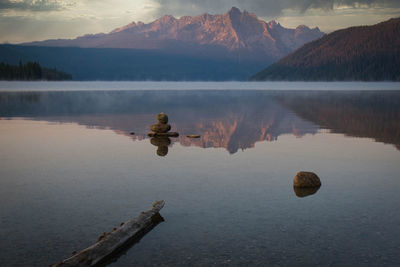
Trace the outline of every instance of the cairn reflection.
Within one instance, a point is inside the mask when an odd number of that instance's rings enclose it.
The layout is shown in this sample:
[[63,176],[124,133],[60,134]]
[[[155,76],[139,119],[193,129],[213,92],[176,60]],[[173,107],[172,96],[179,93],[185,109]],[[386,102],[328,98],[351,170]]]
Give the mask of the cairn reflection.
[[163,157],[167,155],[169,150],[168,146],[171,144],[171,139],[167,137],[154,137],[150,139],[150,143],[155,146],[157,146],[156,154]]

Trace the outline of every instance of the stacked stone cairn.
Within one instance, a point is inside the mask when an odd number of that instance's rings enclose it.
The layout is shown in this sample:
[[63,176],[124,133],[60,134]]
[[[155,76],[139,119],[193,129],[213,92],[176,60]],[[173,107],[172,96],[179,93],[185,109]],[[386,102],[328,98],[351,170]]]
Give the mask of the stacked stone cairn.
[[171,127],[168,123],[168,117],[165,113],[161,113],[156,116],[158,123],[151,125],[150,129],[151,129],[152,132],[149,133],[148,136],[153,137],[178,137],[179,135],[179,133],[175,132],[169,132],[171,128]]
[[171,128],[171,127],[168,123],[168,117],[165,113],[161,113],[156,116],[158,123],[151,125],[150,129],[153,131],[149,133],[148,136],[152,137],[150,141],[153,145],[158,147],[156,154],[159,156],[166,156],[168,153],[168,147],[171,143],[171,141],[169,137],[178,137],[180,133],[174,132],[169,132]]

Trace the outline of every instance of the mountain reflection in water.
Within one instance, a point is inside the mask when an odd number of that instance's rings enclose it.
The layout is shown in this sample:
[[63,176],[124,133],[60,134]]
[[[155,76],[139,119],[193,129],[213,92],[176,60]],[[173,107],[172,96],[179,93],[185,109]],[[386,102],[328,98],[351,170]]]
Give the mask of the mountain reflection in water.
[[[159,112],[168,113],[172,130],[180,132],[180,137],[166,140],[151,140],[152,144],[158,147],[157,155],[167,155],[169,145],[178,142],[185,146],[224,148],[232,154],[241,149],[253,148],[257,141],[273,141],[283,134],[292,134],[298,137],[308,134],[316,134],[320,127],[351,136],[372,138],[379,142],[390,143],[400,149],[400,91],[332,91],[328,92],[316,91],[98,91],[64,92],[0,92],[0,117],[5,118],[21,117],[52,122],[72,122],[91,127],[112,129],[117,133],[125,135],[135,140],[142,140],[146,138],[150,126]],[[200,139],[188,139],[187,134],[200,134]],[[129,134],[135,132],[134,136]]]

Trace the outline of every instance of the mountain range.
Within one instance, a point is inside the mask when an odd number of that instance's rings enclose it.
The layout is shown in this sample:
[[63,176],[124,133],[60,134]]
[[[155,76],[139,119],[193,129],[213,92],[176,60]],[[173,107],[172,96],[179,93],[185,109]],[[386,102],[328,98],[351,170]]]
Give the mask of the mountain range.
[[371,26],[366,26],[352,27],[336,31],[326,35],[319,39],[309,43],[253,76],[249,80],[323,80],[327,81],[336,80],[351,80],[374,81],[385,80],[400,81],[400,18],[396,18]]
[[265,22],[253,14],[233,7],[227,13],[220,15],[205,14],[193,17],[185,16],[178,18],[168,15],[162,17],[150,23],[134,22],[114,30],[108,33],[90,34],[73,39],[60,39],[26,43],[15,45],[0,45],[0,61],[13,65],[23,62],[35,61],[46,67],[56,68],[71,74],[74,80],[130,80],[209,81],[246,80],[252,75],[308,42],[319,38],[324,35],[318,28],[311,29],[307,26],[301,25],[294,29],[287,29],[275,21]]
[[114,30],[109,33],[91,34],[82,36],[75,39],[65,39],[49,40],[38,42],[25,43],[24,45],[37,46],[47,46],[93,48],[115,48],[157,50],[178,54],[195,55],[200,53],[204,56],[229,58],[237,60],[253,60],[267,62],[275,61],[308,42],[320,38],[324,34],[317,28],[311,29],[303,24],[294,29],[285,28],[275,21],[266,22],[258,18],[255,14],[245,11],[241,12],[238,8],[233,7],[226,14],[218,15],[203,14],[195,17],[185,16],[178,19],[170,15],[166,15],[150,23],[134,22]]
[[166,80],[209,81],[244,80],[279,80],[308,80],[337,81],[350,80],[375,81],[382,80],[400,81],[400,18],[389,20],[375,25],[352,27],[336,31],[325,35],[317,27],[312,29],[304,25],[291,29],[286,28],[275,21],[265,22],[252,13],[232,7],[227,13],[218,15],[204,14],[197,16],[185,16],[178,18],[166,15],[150,23],[134,22],[105,33],[85,35],[74,39],[58,39],[12,45],[0,45],[0,61],[15,65],[20,62],[37,61],[43,66],[60,69],[71,74],[74,80]]

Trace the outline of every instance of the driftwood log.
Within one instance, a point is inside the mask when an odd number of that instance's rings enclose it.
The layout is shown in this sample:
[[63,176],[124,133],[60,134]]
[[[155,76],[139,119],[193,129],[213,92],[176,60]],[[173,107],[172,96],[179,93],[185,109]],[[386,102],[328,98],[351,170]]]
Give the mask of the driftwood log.
[[177,132],[173,132],[161,133],[151,132],[147,134],[149,135],[147,136],[152,137],[179,137],[179,133]]
[[146,233],[152,229],[156,225],[163,220],[159,212],[164,206],[165,202],[162,200],[154,203],[151,209],[142,213],[138,216],[122,224],[119,228],[115,228],[111,233],[104,233],[95,244],[79,252],[59,263],[52,265],[56,267],[65,266],[105,266],[107,262],[111,261],[115,258],[115,254],[122,250],[127,246],[140,239]]

